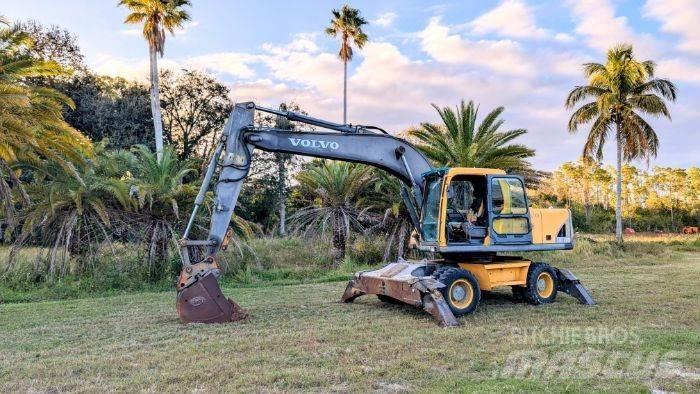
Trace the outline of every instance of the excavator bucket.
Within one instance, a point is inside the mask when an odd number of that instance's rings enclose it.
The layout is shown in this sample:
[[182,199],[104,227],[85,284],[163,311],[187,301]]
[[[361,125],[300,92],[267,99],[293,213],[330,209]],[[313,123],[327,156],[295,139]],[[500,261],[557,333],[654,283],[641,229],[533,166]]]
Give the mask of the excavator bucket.
[[239,321],[247,318],[247,312],[231,299],[225,297],[220,288],[217,278],[220,272],[216,264],[199,263],[182,270],[177,285],[177,311],[181,321],[185,323],[219,323]]
[[459,323],[444,299],[440,290],[445,285],[431,276],[433,266],[429,264],[421,263],[413,263],[402,260],[398,262],[389,264],[378,270],[372,271],[363,271],[356,273],[354,278],[350,280],[340,302],[349,303],[362,295],[371,294],[389,297],[407,304],[421,307],[433,316],[440,326],[447,327],[459,326]]

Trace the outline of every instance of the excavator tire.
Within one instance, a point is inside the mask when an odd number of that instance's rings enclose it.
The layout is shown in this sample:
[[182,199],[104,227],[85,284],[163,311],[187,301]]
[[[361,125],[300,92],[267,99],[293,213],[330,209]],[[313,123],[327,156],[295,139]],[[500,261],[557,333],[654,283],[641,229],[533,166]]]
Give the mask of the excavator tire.
[[447,266],[443,266],[436,269],[433,275],[438,281],[445,285],[440,290],[446,302],[455,316],[460,316],[472,313],[476,310],[480,301],[481,293],[477,279],[469,271],[454,267]]
[[529,268],[527,277],[526,286],[524,293],[524,299],[531,304],[536,305],[553,303],[557,295],[557,285],[558,281],[555,269],[546,263],[532,263]]

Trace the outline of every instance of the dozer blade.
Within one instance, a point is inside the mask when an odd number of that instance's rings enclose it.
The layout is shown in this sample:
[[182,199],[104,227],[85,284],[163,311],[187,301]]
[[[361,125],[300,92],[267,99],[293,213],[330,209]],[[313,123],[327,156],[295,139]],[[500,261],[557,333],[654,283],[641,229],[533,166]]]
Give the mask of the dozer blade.
[[247,318],[247,312],[232,300],[225,297],[220,288],[217,278],[218,269],[212,269],[208,266],[201,266],[197,265],[186,268],[181,274],[177,285],[178,289],[177,296],[177,311],[181,321],[185,323],[222,323],[243,320]]
[[590,305],[596,305],[596,303],[588,290],[572,272],[567,269],[556,269],[558,282],[558,290],[562,291],[577,299],[581,304]]
[[379,270],[371,271],[356,272],[354,279],[350,280],[340,302],[348,303],[353,302],[356,298],[366,294],[383,295],[390,297],[410,305],[419,306],[432,315],[439,324],[444,327],[452,327],[460,325],[439,291],[444,285],[431,276],[427,275],[427,264],[421,263],[410,263],[406,261],[401,261],[389,264]]

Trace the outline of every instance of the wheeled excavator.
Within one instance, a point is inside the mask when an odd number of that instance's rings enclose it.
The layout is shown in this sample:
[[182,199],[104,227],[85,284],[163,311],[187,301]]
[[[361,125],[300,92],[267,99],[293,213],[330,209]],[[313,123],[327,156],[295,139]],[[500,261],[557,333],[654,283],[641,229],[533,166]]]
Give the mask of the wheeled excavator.
[[[574,235],[570,210],[564,209],[539,209],[530,207],[523,178],[497,169],[475,168],[434,168],[422,153],[405,140],[391,135],[379,127],[335,123],[282,109],[278,110],[257,106],[251,102],[235,104],[209,164],[180,244],[182,270],[177,280],[177,311],[182,322],[219,323],[246,319],[247,311],[223,295],[217,280],[222,273],[216,254],[227,246],[232,234],[229,225],[242,185],[249,173],[254,149],[360,163],[379,168],[398,178],[402,183],[401,196],[418,239],[418,249],[441,258],[410,261],[400,259],[377,270],[358,272],[349,282],[340,300],[347,303],[363,295],[375,295],[384,302],[408,304],[423,308],[443,326],[459,326],[457,317],[475,312],[483,293],[510,286],[514,297],[536,305],[554,302],[558,292],[569,294],[585,305],[595,305],[592,295],[570,271],[516,256],[518,252],[573,249]],[[217,171],[209,232],[205,240],[188,239],[196,217]],[[328,131],[300,131],[254,125],[255,111],[267,112],[285,120],[311,125]],[[199,260],[190,251],[192,247],[204,248],[205,252]]]

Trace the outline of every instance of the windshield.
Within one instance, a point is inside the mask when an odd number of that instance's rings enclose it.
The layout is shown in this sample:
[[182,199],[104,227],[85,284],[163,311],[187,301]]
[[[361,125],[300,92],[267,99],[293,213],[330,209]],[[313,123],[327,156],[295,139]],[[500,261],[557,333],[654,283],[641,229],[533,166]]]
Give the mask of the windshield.
[[421,232],[422,240],[426,242],[433,242],[437,240],[438,236],[438,228],[439,214],[441,195],[442,177],[433,177],[427,180],[426,179],[425,198],[421,218]]

